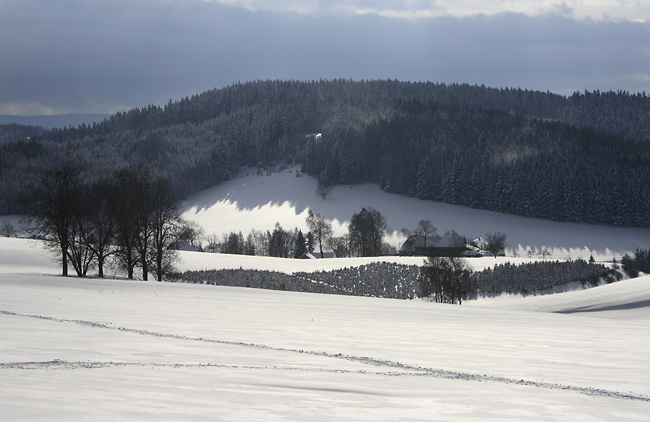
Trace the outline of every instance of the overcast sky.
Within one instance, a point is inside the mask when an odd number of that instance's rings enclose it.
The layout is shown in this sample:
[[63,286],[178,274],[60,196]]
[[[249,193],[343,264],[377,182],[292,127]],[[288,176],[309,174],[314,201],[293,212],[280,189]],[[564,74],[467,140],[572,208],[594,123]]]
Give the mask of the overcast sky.
[[175,100],[214,88],[257,79],[300,79],[342,78],[363,79],[389,78],[402,80],[481,84],[497,87],[516,87],[570,94],[577,90],[624,90],[650,93],[650,3],[646,0],[630,1],[604,0],[587,1],[525,0],[189,0],[0,0],[0,114],[30,115],[85,112],[106,113]]

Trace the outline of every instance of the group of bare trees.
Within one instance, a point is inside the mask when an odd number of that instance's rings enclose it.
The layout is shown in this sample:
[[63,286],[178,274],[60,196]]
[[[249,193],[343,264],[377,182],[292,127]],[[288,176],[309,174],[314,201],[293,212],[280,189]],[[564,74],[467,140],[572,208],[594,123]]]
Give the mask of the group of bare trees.
[[383,242],[387,227],[386,219],[379,211],[371,207],[364,207],[360,212],[353,214],[348,229],[351,246],[356,251],[358,256],[378,256],[382,254]]
[[158,281],[172,271],[175,254],[171,247],[181,234],[180,210],[169,179],[156,175],[148,168],[141,165],[133,165],[113,172],[110,176],[91,184],[85,183],[78,168],[69,165],[58,169],[43,172],[38,181],[22,199],[29,214],[28,222],[33,235],[41,239],[61,256],[62,275],[68,276],[68,265],[71,264],[78,276],[85,277],[91,267],[96,266],[99,277],[103,277],[107,258],[113,258],[125,272],[129,279],[133,279],[136,267],[142,268],[142,279],[147,280],[150,272],[155,274]]
[[425,265],[421,268],[421,272],[419,280],[419,297],[428,298],[438,303],[445,303],[462,304],[462,301],[466,299],[475,292],[476,288],[475,281],[471,278],[472,273],[463,258],[457,257],[436,257],[432,256],[427,258]]

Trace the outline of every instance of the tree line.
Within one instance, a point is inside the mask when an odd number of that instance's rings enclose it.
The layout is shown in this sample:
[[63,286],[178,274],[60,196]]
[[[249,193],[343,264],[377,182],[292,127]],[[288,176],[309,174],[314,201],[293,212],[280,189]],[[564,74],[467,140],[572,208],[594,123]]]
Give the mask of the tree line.
[[305,235],[300,229],[286,230],[278,222],[272,231],[252,230],[245,236],[240,232],[232,232],[219,236],[213,234],[208,237],[205,251],[222,253],[290,258],[300,258],[308,253],[312,253],[323,258],[326,250],[331,249],[337,257],[366,256],[376,256],[396,253],[395,248],[384,243],[387,227],[386,218],[377,210],[371,207],[363,207],[361,211],[353,214],[348,229],[348,233],[341,236],[334,236],[331,223],[323,216],[310,210],[306,219],[306,223],[309,230]]
[[507,263],[497,265],[472,275],[474,285],[476,289],[475,294],[481,295],[498,294],[506,293],[511,294],[524,294],[547,290],[574,282],[579,282],[585,286],[596,286],[603,281],[608,283],[619,281],[622,276],[615,268],[609,268],[602,264],[579,259],[571,261],[547,261],[526,263],[518,265]]
[[423,266],[410,265],[382,262],[375,262],[365,265],[328,271],[300,272],[289,274],[276,272],[238,269],[202,271],[189,271],[176,275],[175,281],[179,282],[319,293],[376,297],[408,300],[418,298],[438,303],[460,304],[464,301],[474,299],[481,294],[526,294],[545,290],[575,282],[594,286],[603,281],[615,282],[622,276],[614,269],[581,260],[562,262],[547,261],[518,265],[508,263],[474,273],[460,257],[430,257]]
[[414,299],[416,295],[415,281],[420,270],[418,266],[411,266],[381,262],[375,262],[363,266],[324,272],[314,272],[310,273],[300,272],[289,274],[272,271],[267,271],[236,269],[189,271],[177,275],[176,281],[186,283],[279,290],[318,293],[378,297],[400,299]]
[[28,213],[27,223],[32,236],[41,239],[61,257],[62,275],[68,276],[68,264],[72,265],[78,277],[86,277],[90,268],[96,265],[99,277],[103,277],[107,260],[111,259],[124,271],[129,279],[134,278],[136,268],[140,267],[143,280],[147,280],[151,271],[159,282],[173,270],[175,255],[173,246],[183,232],[179,206],[169,179],[155,174],[148,168],[140,165],[134,165],[117,170],[105,178],[89,183],[83,180],[79,168],[72,165],[64,165],[60,169],[43,171],[37,180],[21,198]]
[[463,300],[473,299],[481,295],[500,294],[526,294],[548,290],[575,282],[579,282],[584,286],[596,286],[603,282],[609,283],[621,280],[622,274],[615,268],[609,268],[601,264],[579,260],[560,262],[547,261],[526,263],[517,265],[508,262],[476,272],[472,271],[464,259],[457,257],[429,257],[422,269],[418,280],[420,296],[441,303],[454,303],[461,304]]

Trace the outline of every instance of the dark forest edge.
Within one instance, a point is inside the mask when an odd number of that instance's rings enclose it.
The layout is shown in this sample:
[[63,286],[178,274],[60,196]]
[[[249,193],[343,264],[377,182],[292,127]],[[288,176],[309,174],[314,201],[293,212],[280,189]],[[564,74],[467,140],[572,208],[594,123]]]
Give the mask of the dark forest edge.
[[422,266],[377,262],[360,266],[329,271],[285,273],[272,271],[235,269],[189,271],[175,274],[172,278],[174,282],[236,287],[257,288],[261,289],[360,296],[410,300],[418,298],[440,303],[460,304],[464,301],[484,296],[504,294],[542,294],[556,288],[578,283],[584,287],[592,287],[621,280],[623,275],[618,268],[609,268],[604,265],[580,260],[562,262],[558,261],[541,261],[519,265],[507,263],[477,272],[470,271],[467,261],[461,258],[431,258]]
[[91,183],[118,169],[137,164],[148,166],[155,175],[169,180],[176,196],[181,198],[234,177],[242,165],[267,168],[300,163],[304,172],[318,178],[321,186],[374,182],[388,192],[500,212],[552,220],[634,227],[650,227],[650,197],[647,190],[650,180],[650,97],[628,92],[585,92],[566,97],[546,92],[456,84],[416,83],[385,80],[369,81],[327,80],[321,81],[260,81],[233,85],[188,97],[161,107],[152,105],[119,113],[100,123],[73,128],[48,130],[14,125],[0,125],[0,214],[26,212],[18,199],[43,169],[54,170],[60,163],[74,161],[81,169],[81,178]]

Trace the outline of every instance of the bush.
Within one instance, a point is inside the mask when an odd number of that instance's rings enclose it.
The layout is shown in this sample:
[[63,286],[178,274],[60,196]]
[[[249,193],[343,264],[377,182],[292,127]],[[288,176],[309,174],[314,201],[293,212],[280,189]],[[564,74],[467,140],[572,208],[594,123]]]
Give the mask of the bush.
[[16,231],[13,225],[9,222],[5,221],[0,228],[0,236],[7,237],[15,237],[16,235]]
[[370,264],[357,267],[324,272],[320,271],[311,273],[302,272],[291,274],[267,271],[235,269],[202,271],[188,271],[177,277],[180,282],[228,286],[317,293],[337,294],[402,299],[412,299],[416,297],[417,282],[420,272],[420,267],[387,263],[383,262]]
[[616,270],[608,268],[601,264],[590,264],[583,260],[562,262],[558,261],[552,262],[546,261],[523,264],[518,266],[508,263],[510,262],[472,274],[478,286],[479,294],[495,294],[507,293],[511,294],[524,293],[532,293],[545,290],[575,282],[580,282],[584,285],[597,286],[601,279],[609,283],[620,279],[620,275]]
[[650,250],[641,250],[637,249],[634,259],[627,254],[623,257],[621,262],[624,270],[629,276],[633,278],[638,277],[640,272],[650,274]]

